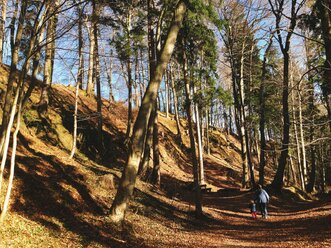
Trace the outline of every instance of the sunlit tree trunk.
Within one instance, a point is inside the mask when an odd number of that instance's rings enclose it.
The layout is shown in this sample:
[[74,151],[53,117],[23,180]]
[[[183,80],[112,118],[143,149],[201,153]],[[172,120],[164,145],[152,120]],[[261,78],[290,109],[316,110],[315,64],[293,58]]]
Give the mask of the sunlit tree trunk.
[[195,140],[193,123],[192,102],[191,90],[189,78],[188,73],[188,65],[186,55],[186,53],[183,49],[183,69],[185,88],[186,102],[185,107],[186,105],[186,111],[188,123],[189,130],[190,144],[190,149],[191,157],[193,165],[193,178],[194,182],[193,182],[195,194],[195,211],[197,216],[201,216],[202,214],[201,190],[201,189],[199,185],[199,163],[197,157],[196,144]]
[[[3,174],[5,165],[7,158],[9,147],[9,143],[11,134],[11,130],[13,126],[16,114],[17,114],[17,122],[16,129],[13,135],[13,145],[11,161],[11,165],[9,183],[5,200],[5,204],[2,209],[1,220],[3,220],[5,212],[7,211],[7,209],[12,183],[14,170],[16,151],[16,139],[19,128],[23,98],[25,78],[28,71],[30,67],[30,59],[33,54],[32,53],[34,47],[36,42],[37,36],[37,30],[41,29],[43,24],[47,7],[46,9],[40,17],[37,16],[31,34],[29,43],[27,47],[27,54],[24,61],[21,72],[18,79],[17,86],[15,91],[15,95],[13,100],[9,107],[8,120],[3,128],[4,130],[3,134],[4,136],[3,143],[1,148],[2,154],[0,169],[0,191],[1,193],[2,186]],[[22,5],[21,13],[25,11],[26,6]],[[44,7],[42,3],[40,8]],[[21,19],[21,15],[19,19]]]
[[49,93],[51,85],[52,80],[53,68],[54,54],[55,44],[55,40],[57,21],[57,15],[56,13],[58,4],[58,0],[54,0],[56,1],[48,2],[49,6],[49,10],[50,16],[47,23],[46,38],[45,56],[44,73],[43,85],[42,86],[40,100],[38,108],[39,113],[43,114],[47,113],[49,102]]
[[127,125],[126,136],[127,142],[131,136],[132,132],[133,124],[133,119],[132,106],[133,96],[132,92],[133,88],[132,69],[131,58],[131,34],[130,36],[131,30],[131,25],[132,11],[130,8],[127,18],[127,29],[128,36],[127,40],[129,49],[127,56],[128,56],[126,63],[127,63],[127,68],[128,83],[127,88],[128,86],[128,118]]
[[248,185],[247,186],[248,180],[248,172],[250,164],[249,165],[248,157],[249,157],[248,153],[249,149],[247,149],[247,140],[248,140],[246,136],[247,134],[246,130],[245,115],[245,108],[244,104],[245,102],[244,81],[244,54],[245,42],[243,42],[242,47],[241,55],[240,70],[240,76],[238,88],[239,90],[239,111],[238,109],[239,118],[240,132],[241,149],[243,172],[243,180],[242,184],[245,189]]
[[3,45],[5,37],[5,25],[7,10],[7,0],[2,0],[2,2],[0,4],[1,13],[0,22],[0,64],[2,63],[3,55]]
[[302,110],[301,89],[301,85],[299,82],[298,87],[298,99],[297,103],[299,114],[299,121],[300,139],[300,147],[302,155],[302,164],[305,187],[307,187],[308,180],[307,177],[307,167],[306,152],[304,134],[303,125]]
[[[292,90],[291,94],[292,102],[292,113],[294,134],[296,143],[296,147],[297,159],[300,183],[301,189],[305,191],[305,183],[303,170],[301,156],[301,151],[300,147],[299,138],[297,127],[297,121],[295,105],[296,101],[295,100],[294,90]],[[291,73],[290,76],[290,86],[293,88],[293,73]]]
[[174,108],[175,116],[177,131],[177,137],[178,137],[181,144],[183,143],[181,133],[180,121],[179,117],[178,108],[177,94],[174,81],[174,73],[171,62],[170,64],[170,72],[169,70],[170,78],[171,87],[173,94]]
[[[22,104],[22,108],[23,110],[32,93],[36,85],[38,80],[37,78],[40,67],[41,52],[40,49],[38,49],[35,54],[33,60],[32,76],[30,82],[28,89],[24,96],[24,98]],[[38,45],[40,45],[44,38],[43,31],[42,29],[38,35]]]
[[209,130],[209,112],[207,108],[205,111],[205,119],[206,135],[206,150],[208,155],[210,155],[210,145]]
[[[107,76],[108,83],[109,89],[109,102],[111,103],[115,102],[115,100],[113,92],[113,84],[112,79],[113,79],[112,75],[113,71],[113,51],[111,48],[110,52],[109,56],[110,56],[108,64],[106,60],[105,59],[105,64]],[[109,67],[108,65],[109,63]]]
[[127,161],[119,183],[119,187],[116,194],[114,201],[111,208],[111,219],[115,222],[119,222],[123,221],[127,207],[128,201],[132,196],[134,188],[138,169],[144,147],[144,141],[146,137],[148,122],[157,97],[157,93],[163,76],[170,59],[173,52],[177,37],[179,31],[186,11],[186,4],[181,0],[176,7],[173,20],[172,21],[164,43],[155,69],[152,73],[152,78],[149,83],[140,108],[138,114],[133,130],[130,143]]
[[87,81],[86,92],[87,96],[91,96],[94,95],[94,87],[95,87],[93,71],[95,58],[94,60],[95,51],[94,53],[95,45],[94,27],[95,26],[93,22],[91,21],[89,25],[91,26],[88,26],[87,24],[87,28],[89,36],[89,59],[88,72]]
[[[196,132],[198,148],[198,154],[199,172],[199,185],[201,185],[205,184],[204,173],[203,155],[201,131],[200,119],[199,114],[199,107],[197,103],[194,104],[194,108],[196,123]],[[193,87],[193,91],[194,95],[196,93],[196,89],[194,85]]]
[[[8,80],[6,92],[4,102],[3,112],[2,117],[0,149],[0,153],[2,154],[3,147],[5,136],[4,134],[6,130],[5,129],[8,125],[9,119],[9,115],[11,107],[12,101],[13,103],[12,97],[14,86],[16,80],[15,75],[19,59],[19,51],[20,43],[22,38],[23,30],[23,25],[26,13],[27,5],[27,1],[22,1],[22,4],[20,10],[17,27],[16,36],[15,36],[15,25],[16,17],[18,10],[18,1],[15,5],[14,16],[11,23],[11,53],[12,53],[10,70]],[[1,167],[1,174],[3,169]]]

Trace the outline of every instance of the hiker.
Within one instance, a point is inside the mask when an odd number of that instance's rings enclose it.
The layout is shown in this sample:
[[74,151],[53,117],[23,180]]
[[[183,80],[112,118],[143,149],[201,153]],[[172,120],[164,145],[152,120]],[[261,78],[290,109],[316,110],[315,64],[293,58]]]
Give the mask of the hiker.
[[269,201],[269,197],[268,193],[264,190],[260,184],[259,184],[257,189],[256,192],[255,202],[259,204],[259,207],[261,211],[262,217],[266,219],[268,217],[267,206],[267,205]]
[[256,206],[255,201],[251,200],[249,207],[250,205],[250,211],[253,219],[256,219],[257,217],[256,213],[257,209],[256,211]]

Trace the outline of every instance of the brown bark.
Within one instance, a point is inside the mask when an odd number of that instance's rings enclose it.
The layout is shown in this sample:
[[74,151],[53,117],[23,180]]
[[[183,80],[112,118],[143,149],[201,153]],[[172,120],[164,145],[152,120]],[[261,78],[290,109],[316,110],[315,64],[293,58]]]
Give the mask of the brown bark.
[[297,5],[297,0],[291,0],[291,13],[289,17],[289,22],[288,31],[283,44],[283,39],[280,26],[282,20],[283,14],[284,0],[279,1],[277,5],[273,5],[271,0],[268,0],[276,19],[276,29],[278,40],[283,56],[283,78],[282,101],[283,130],[282,139],[281,154],[278,161],[278,166],[275,177],[272,182],[272,186],[274,190],[280,192],[283,186],[283,180],[284,172],[286,167],[288,156],[288,151],[290,139],[290,120],[288,99],[289,93],[289,63],[290,59],[289,55],[290,43],[293,32],[297,22],[297,16],[298,12],[302,6],[301,4]]
[[183,143],[181,134],[180,121],[179,117],[178,108],[177,94],[174,81],[174,71],[173,73],[171,62],[170,64],[170,70],[169,72],[170,76],[171,88],[173,93],[173,97],[174,105],[175,116],[177,131],[177,135],[179,138],[180,144],[182,144]]
[[98,4],[97,6],[96,1],[93,1],[93,22],[92,20],[93,25],[94,47],[93,51],[94,51],[93,59],[94,59],[93,63],[94,69],[94,74],[96,82],[97,94],[97,102],[98,124],[98,150],[99,153],[98,156],[99,159],[103,151],[103,142],[102,127],[103,123],[102,112],[102,105],[101,90],[100,69],[99,57],[98,40],[98,34],[99,30],[98,25],[98,20],[97,20],[100,14],[100,10]]
[[157,112],[158,107],[157,100],[154,105],[153,114],[151,115],[152,121],[154,118],[153,129],[153,169],[151,179],[152,184],[159,187],[160,185],[161,174],[160,173],[160,152],[159,148],[158,129],[158,110]]
[[[23,23],[25,18],[27,6],[27,2],[23,1],[22,3],[17,26],[16,36],[14,39],[15,27],[15,23],[11,22],[11,39],[12,57],[10,69],[7,86],[4,103],[2,119],[1,132],[0,152],[1,154],[5,137],[4,136],[5,128],[7,127],[9,120],[11,106],[13,101],[12,97],[14,89],[14,84],[16,81],[16,76],[15,76],[18,63],[20,42],[21,42],[23,31]],[[18,8],[18,1],[16,3],[13,20],[15,21]]]
[[157,95],[158,90],[167,65],[169,62],[174,49],[178,33],[180,29],[186,10],[186,4],[181,0],[176,7],[173,19],[168,32],[156,67],[152,74],[152,79],[148,85],[135,123],[129,147],[129,152],[126,164],[120,180],[119,187],[110,211],[111,211],[111,219],[115,222],[122,222],[127,208],[128,201],[132,196],[134,188],[139,164],[143,150],[149,118],[151,114]]
[[323,77],[324,81],[322,85],[322,90],[328,114],[330,132],[331,130],[331,4],[329,0],[317,0],[316,3],[317,7],[319,10],[319,16],[321,20],[322,36],[324,43],[325,52],[326,58],[324,65],[324,73]]
[[187,70],[188,70],[187,60],[185,51],[183,51],[183,69],[185,88],[186,102],[185,107],[186,105],[186,110],[189,130],[190,144],[190,149],[191,157],[193,165],[193,182],[195,194],[195,212],[198,217],[202,215],[201,191],[201,189],[199,185],[199,165],[197,157],[196,144],[194,134],[193,120],[192,105],[191,88]]
[[2,2],[0,4],[1,11],[0,26],[0,64],[2,63],[3,53],[3,44],[5,36],[5,25],[7,10],[7,0],[2,0]]
[[94,28],[94,24],[93,21],[90,22],[90,26],[87,27],[89,36],[89,59],[88,72],[87,81],[86,92],[87,96],[91,96],[94,95],[94,87],[95,89],[94,77],[93,73],[94,69],[94,61],[95,61],[94,57],[95,51],[94,53],[95,43]]
[[46,35],[45,61],[44,69],[44,73],[43,86],[42,85],[40,100],[38,108],[38,112],[41,114],[47,113],[49,101],[49,93],[51,85],[52,80],[53,68],[52,69],[54,59],[55,39],[56,29],[57,15],[55,14],[57,10],[58,0],[47,3],[50,5],[48,6],[49,12],[51,16],[48,20]]
[[259,172],[259,184],[263,186],[264,184],[264,170],[266,162],[265,157],[266,146],[265,131],[265,85],[266,71],[267,57],[270,49],[272,45],[272,40],[273,36],[271,36],[266,50],[264,54],[262,69],[261,80],[259,94],[260,113],[259,120],[259,127],[261,143],[260,150]]

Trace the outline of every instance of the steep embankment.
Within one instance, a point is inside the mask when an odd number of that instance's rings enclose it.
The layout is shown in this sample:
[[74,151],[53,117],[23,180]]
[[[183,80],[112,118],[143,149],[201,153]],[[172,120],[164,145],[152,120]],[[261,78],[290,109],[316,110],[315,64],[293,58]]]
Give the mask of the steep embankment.
[[[80,91],[79,107],[78,144],[79,150],[73,160],[68,159],[72,140],[74,97],[74,88],[60,85],[52,85],[50,108],[46,117],[39,116],[36,110],[40,93],[37,88],[23,113],[24,122],[19,137],[19,145],[15,178],[10,211],[5,222],[0,228],[0,247],[195,247],[211,247],[264,246],[277,247],[282,246],[283,239],[287,240],[286,247],[290,247],[298,241],[303,245],[316,244],[329,244],[330,231],[322,223],[330,223],[330,204],[323,202],[312,204],[303,202],[298,206],[293,206],[292,200],[285,205],[282,199],[274,198],[271,207],[273,213],[269,221],[252,222],[249,218],[247,205],[252,193],[240,191],[240,163],[239,144],[235,137],[226,135],[217,129],[212,132],[213,147],[210,155],[205,157],[205,172],[208,185],[212,188],[212,193],[203,195],[205,219],[197,221],[192,214],[194,207],[192,194],[188,186],[192,178],[192,169],[187,151],[189,142],[187,135],[183,135],[184,145],[180,145],[176,138],[175,121],[160,114],[161,188],[157,189],[139,180],[124,224],[121,228],[113,226],[107,215],[116,191],[116,186],[126,159],[126,148],[124,144],[127,109],[120,103],[110,105],[107,101],[103,101],[103,110],[105,152],[96,163],[96,104],[95,99],[87,97]],[[0,88],[4,89],[8,70],[0,65]],[[262,238],[275,231],[279,233],[273,238]],[[305,237],[293,235],[297,232],[305,232]],[[309,223],[313,223],[314,230],[309,229]],[[0,198],[2,203],[4,192],[1,191]],[[231,191],[222,191],[223,188],[231,188]],[[316,212],[317,220],[310,214]],[[115,185],[111,185],[114,178]]]

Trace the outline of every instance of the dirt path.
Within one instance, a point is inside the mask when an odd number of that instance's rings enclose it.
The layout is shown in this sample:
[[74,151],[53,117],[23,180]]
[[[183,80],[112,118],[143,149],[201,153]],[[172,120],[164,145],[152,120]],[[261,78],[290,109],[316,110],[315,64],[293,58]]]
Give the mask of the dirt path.
[[256,220],[250,218],[248,207],[249,200],[253,197],[250,193],[246,193],[235,196],[222,197],[207,195],[204,200],[206,205],[216,209],[219,214],[219,219],[223,222],[218,229],[212,230],[220,236],[220,243],[215,247],[295,247],[299,246],[304,247],[331,247],[331,202],[326,200],[317,202],[293,202],[295,201],[285,202],[275,197],[272,198],[269,207],[269,218],[266,220],[260,217]]

